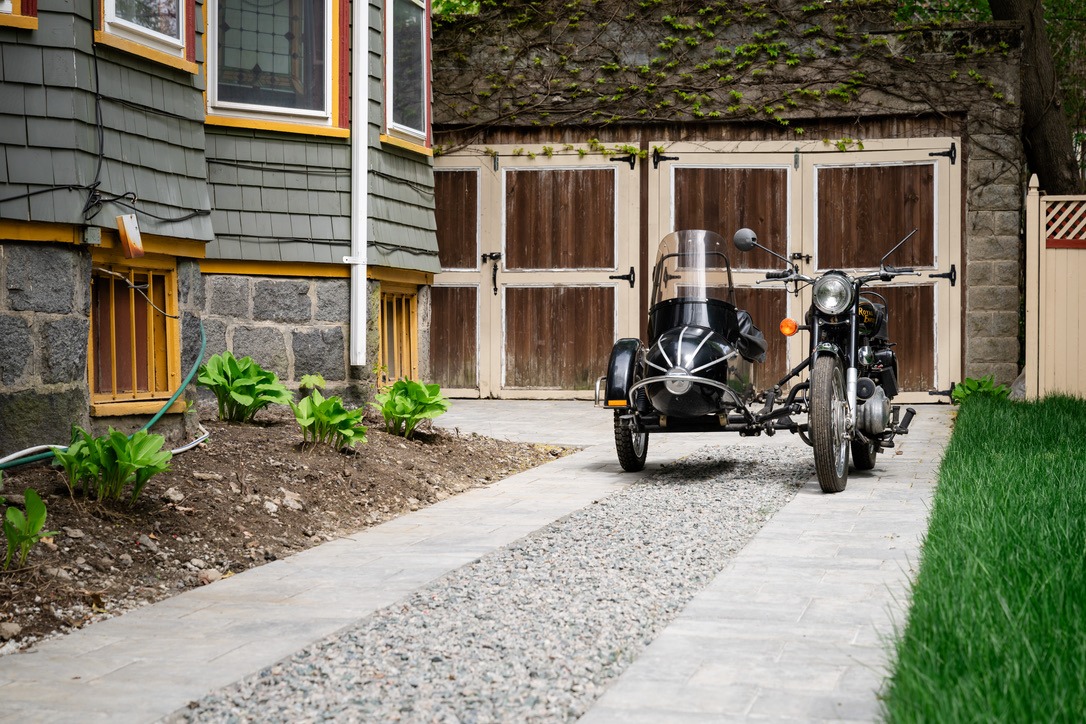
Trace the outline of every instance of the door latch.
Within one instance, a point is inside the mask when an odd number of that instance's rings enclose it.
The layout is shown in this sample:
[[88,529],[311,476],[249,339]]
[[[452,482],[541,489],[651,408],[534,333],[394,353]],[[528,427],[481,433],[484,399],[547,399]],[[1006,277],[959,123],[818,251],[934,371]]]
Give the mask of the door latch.
[[944,278],[949,279],[952,287],[956,287],[957,274],[955,265],[952,264],[949,272],[943,273],[937,273],[929,274],[929,278]]
[[502,253],[500,252],[481,253],[481,259],[484,264],[489,260],[492,264],[492,286],[494,295],[498,295],[497,279],[498,267],[498,263],[502,258]]
[[806,254],[798,252],[794,252],[789,256],[790,260],[797,261],[801,260],[805,263],[810,263],[812,258],[810,254]]
[[611,275],[607,278],[615,280],[624,280],[628,281],[631,288],[633,288],[635,284],[635,280],[636,276],[634,267],[631,266],[628,274],[622,275]]

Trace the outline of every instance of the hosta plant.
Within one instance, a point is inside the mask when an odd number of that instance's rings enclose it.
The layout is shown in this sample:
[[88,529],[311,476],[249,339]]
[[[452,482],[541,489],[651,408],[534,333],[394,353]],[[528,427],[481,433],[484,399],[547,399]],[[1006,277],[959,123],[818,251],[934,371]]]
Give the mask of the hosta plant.
[[292,395],[279,380],[275,373],[264,369],[249,357],[235,358],[231,352],[225,351],[220,354],[212,355],[205,364],[200,367],[197,379],[198,384],[210,388],[218,401],[218,419],[237,422],[250,422],[258,411],[271,404],[290,404]]
[[367,442],[366,433],[368,428],[362,424],[364,410],[360,408],[349,410],[345,408],[340,397],[336,396],[325,398],[317,387],[323,387],[323,380],[316,376],[307,375],[303,380],[303,387],[312,391],[297,403],[290,403],[296,419],[302,430],[304,444],[310,445],[326,444],[337,450]]
[[43,531],[47,513],[45,504],[33,489],[27,488],[24,497],[25,512],[14,507],[8,507],[3,518],[3,528],[7,544],[6,556],[4,560],[4,570],[9,569],[13,559],[17,560],[17,565],[21,567],[25,565],[30,549],[41,539],[56,535],[56,531]]
[[995,385],[993,374],[979,379],[967,378],[954,386],[951,393],[952,403],[960,404],[971,396],[978,396],[993,397],[999,399],[1008,397],[1010,393],[1010,388],[1003,384]]
[[162,436],[142,430],[130,436],[110,428],[106,435],[97,438],[76,426],[71,444],[67,449],[53,448],[55,463],[63,467],[67,476],[69,491],[74,492],[78,487],[84,496],[92,495],[101,501],[118,501],[127,494],[130,503],[135,502],[151,477],[170,468],[171,452],[161,450],[165,440]]
[[400,379],[384,392],[375,396],[374,407],[380,410],[384,418],[387,432],[410,439],[418,424],[423,420],[436,418],[448,410],[449,401],[440,394],[440,386],[436,384],[424,384],[414,380]]

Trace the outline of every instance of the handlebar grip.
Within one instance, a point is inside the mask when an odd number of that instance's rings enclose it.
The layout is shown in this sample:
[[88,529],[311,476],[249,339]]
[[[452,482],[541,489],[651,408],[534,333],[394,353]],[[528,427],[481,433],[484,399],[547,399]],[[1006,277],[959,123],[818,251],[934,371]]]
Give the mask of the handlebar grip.
[[899,268],[887,265],[884,268],[886,272],[896,275],[911,274],[915,273],[916,270],[912,268]]
[[769,271],[765,273],[765,279],[781,279],[788,278],[792,273],[791,271],[783,270],[781,271]]

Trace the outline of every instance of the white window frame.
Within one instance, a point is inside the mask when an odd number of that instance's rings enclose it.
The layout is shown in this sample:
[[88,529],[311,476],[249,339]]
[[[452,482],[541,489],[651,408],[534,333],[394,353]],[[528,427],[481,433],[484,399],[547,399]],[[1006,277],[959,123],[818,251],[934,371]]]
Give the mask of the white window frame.
[[13,14],[14,10],[12,0],[0,0],[0,14]]
[[286,121],[324,126],[332,126],[336,110],[333,106],[333,85],[334,61],[333,15],[339,10],[334,0],[321,0],[325,3],[324,24],[324,109],[314,110],[289,108],[227,101],[219,99],[218,88],[219,61],[218,54],[218,12],[219,0],[207,0],[206,56],[208,113],[215,115],[266,121]]
[[431,122],[431,80],[428,65],[429,31],[430,9],[427,0],[404,0],[411,2],[422,10],[424,23],[422,31],[423,37],[423,55],[420,59],[423,72],[423,128],[416,129],[396,123],[393,119],[395,91],[395,81],[393,70],[395,66],[394,7],[396,0],[386,0],[385,11],[385,60],[384,64],[385,76],[385,126],[389,133],[398,137],[422,144],[427,144],[429,137],[429,129]]
[[186,50],[185,43],[187,23],[186,10],[186,0],[177,0],[178,8],[178,38],[169,36],[131,22],[116,15],[116,0],[104,0],[104,30],[110,34],[172,56],[184,58]]

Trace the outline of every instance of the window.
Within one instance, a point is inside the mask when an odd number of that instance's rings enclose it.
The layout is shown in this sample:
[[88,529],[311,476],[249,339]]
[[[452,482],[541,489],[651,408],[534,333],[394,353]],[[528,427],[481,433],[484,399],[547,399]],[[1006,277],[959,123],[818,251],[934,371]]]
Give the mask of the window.
[[386,124],[391,135],[425,144],[429,142],[429,18],[426,4],[417,0],[388,0],[386,7]]
[[0,0],[0,27],[13,27],[33,30],[38,28],[37,9],[37,0]]
[[381,305],[379,318],[380,336],[379,363],[383,371],[381,383],[387,383],[401,378],[418,379],[417,348],[417,287],[411,286],[381,283]]
[[102,0],[103,27],[95,35],[96,41],[195,72],[195,0]]
[[208,48],[209,112],[223,116],[331,125],[339,109],[334,107],[332,72],[341,57],[347,56],[348,29],[335,27],[343,0],[218,0],[209,4],[209,17],[217,19],[210,23]]
[[140,265],[94,262],[91,288],[90,385],[94,411],[100,414],[114,403],[161,400],[168,398],[180,382],[180,350],[176,273],[173,261],[157,262],[140,258]]

